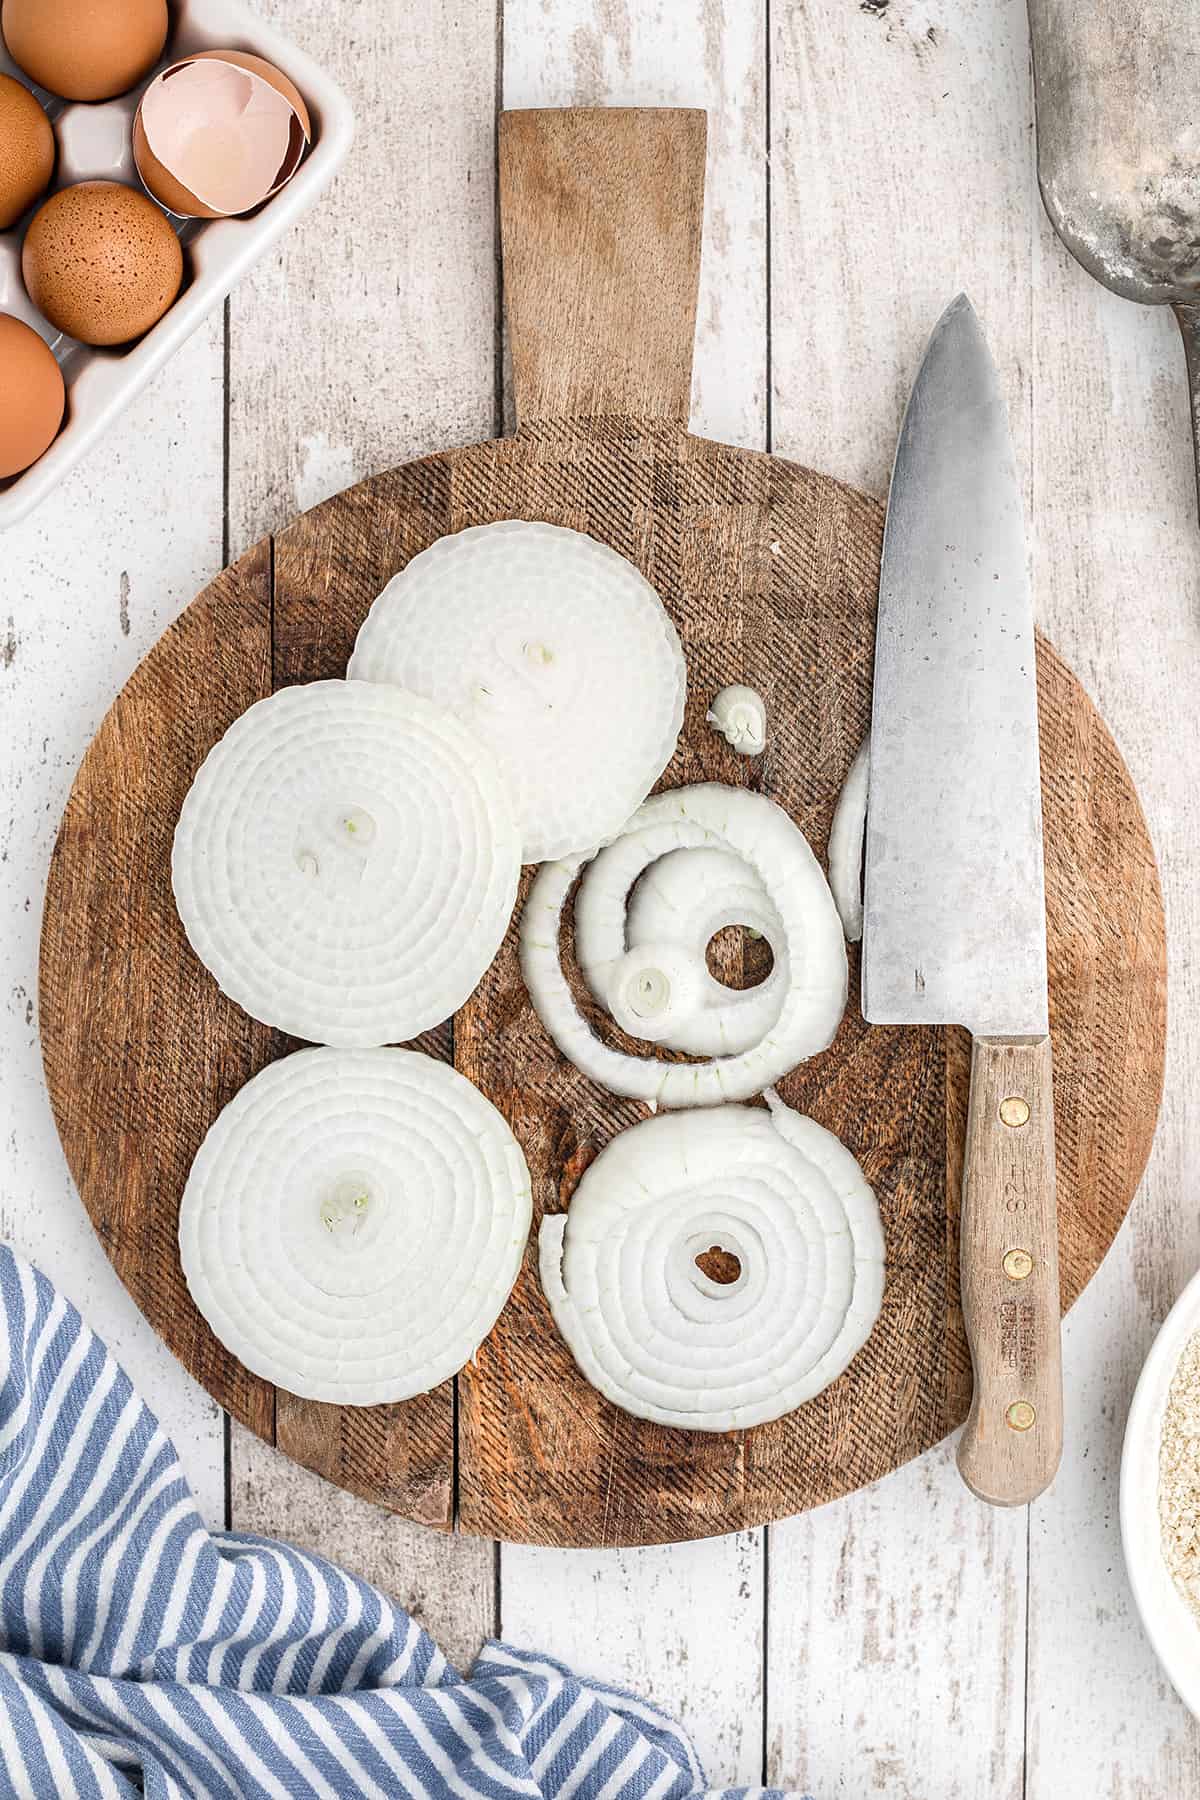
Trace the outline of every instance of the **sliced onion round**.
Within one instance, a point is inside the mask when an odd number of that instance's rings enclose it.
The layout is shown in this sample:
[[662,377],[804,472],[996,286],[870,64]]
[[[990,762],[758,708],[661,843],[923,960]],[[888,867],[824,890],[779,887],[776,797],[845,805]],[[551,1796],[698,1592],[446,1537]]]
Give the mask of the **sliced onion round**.
[[[856,1161],[835,1136],[770,1096],[771,1111],[737,1106],[647,1120],[615,1137],[585,1173],[565,1214],[546,1216],[539,1237],[541,1280],[556,1323],[586,1380],[624,1411],[662,1425],[723,1432],[766,1423],[810,1400],[842,1374],[869,1336],[880,1311],[884,1278],[884,1243],[877,1205]],[[712,1247],[738,1259],[734,1281],[722,1285],[696,1263]]]
[[857,753],[846,778],[835,809],[828,846],[829,879],[847,941],[859,942],[863,934],[863,858],[868,797],[870,738],[868,733]]
[[343,1047],[369,1047],[407,1039],[451,1016],[473,991],[500,946],[514,904],[520,869],[520,843],[507,790],[491,754],[448,712],[415,694],[362,682],[325,681],[283,690],[249,708],[208,755],[186,799],[175,836],[171,871],[176,901],[190,944],[226,994],[252,1016],[301,1039]]
[[590,955],[600,943],[598,959],[588,965],[588,980],[604,995],[614,959],[603,956],[603,948],[620,946],[623,904],[615,894],[657,860],[676,851],[702,849],[721,852],[747,865],[778,917],[776,958],[786,969],[779,1008],[761,1037],[738,1053],[684,1065],[616,1051],[598,1040],[574,1002],[560,959],[559,939],[564,903],[586,858],[569,858],[543,867],[532,886],[521,921],[520,963],[534,1007],[559,1050],[584,1072],[614,1092],[667,1107],[708,1106],[750,1098],[832,1042],[846,1006],[847,966],[841,925],[825,878],[801,831],[774,802],[748,790],[703,784],[667,791],[648,800],[630,822],[628,833],[612,846],[606,878],[591,893],[582,885],[576,923]]
[[393,683],[429,697],[456,714],[493,753],[514,796],[526,863],[539,862],[595,846],[617,832],[652,788],[674,751],[683,719],[687,672],[677,633],[655,591],[627,559],[584,534],[543,523],[508,520],[451,534],[416,556],[379,596],[360,632],[348,672],[355,679]]
[[181,1260],[192,1298],[218,1338],[251,1372],[301,1397],[344,1405],[389,1404],[432,1389],[470,1361],[502,1310],[518,1272],[531,1221],[530,1181],[523,1155],[503,1117],[470,1083],[449,1066],[408,1050],[301,1050],[269,1066],[243,1088],[212,1125],[193,1164],[182,1201],[179,1229]]

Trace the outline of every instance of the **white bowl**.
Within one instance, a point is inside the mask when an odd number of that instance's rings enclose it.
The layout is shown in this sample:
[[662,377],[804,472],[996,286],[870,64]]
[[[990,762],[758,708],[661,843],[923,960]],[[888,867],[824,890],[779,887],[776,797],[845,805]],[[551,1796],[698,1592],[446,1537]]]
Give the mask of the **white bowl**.
[[[67,384],[67,421],[53,445],[28,471],[0,485],[0,531],[25,516],[104,436],[118,416],[249,269],[314,204],[344,160],[353,137],[353,115],[344,93],[310,58],[262,22],[242,0],[170,0],[171,33],[160,67],[202,49],[240,49],[264,57],[291,78],[308,103],[313,125],[312,147],[292,180],[251,217],[210,222],[172,220],[185,247],[189,273],[184,291],[159,323],[131,348],[92,350],[57,332],[31,305],[21,279],[20,252],[26,220],[0,235],[0,312],[14,313],[37,329],[53,349]],[[54,188],[91,178],[119,179],[137,186],[129,141],[133,116],[153,72],[128,95],[100,105],[65,103],[35,88],[54,120],[60,149]],[[0,43],[0,68],[31,85],[8,59]]]
[[1200,1623],[1178,1591],[1166,1565],[1161,1545],[1158,1499],[1158,1478],[1160,1442],[1170,1386],[1184,1348],[1200,1327],[1200,1273],[1183,1290],[1156,1337],[1139,1377],[1127,1421],[1122,1454],[1120,1489],[1121,1532],[1126,1565],[1135,1601],[1148,1637],[1167,1676],[1193,1715],[1200,1719]]

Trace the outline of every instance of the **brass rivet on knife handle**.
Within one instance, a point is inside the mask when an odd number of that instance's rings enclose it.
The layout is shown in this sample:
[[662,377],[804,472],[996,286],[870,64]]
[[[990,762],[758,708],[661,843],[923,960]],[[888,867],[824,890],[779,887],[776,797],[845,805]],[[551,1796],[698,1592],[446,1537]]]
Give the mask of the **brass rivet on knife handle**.
[[[994,1504],[1024,1504],[1039,1495],[1053,1478],[1061,1456],[1062,1404],[1051,1048],[1049,1037],[974,1040],[960,1234],[963,1314],[974,1367],[974,1397],[958,1450],[959,1469],[972,1492]],[[1004,1105],[1020,1095],[1029,1115],[1019,1130],[1004,1121]]]

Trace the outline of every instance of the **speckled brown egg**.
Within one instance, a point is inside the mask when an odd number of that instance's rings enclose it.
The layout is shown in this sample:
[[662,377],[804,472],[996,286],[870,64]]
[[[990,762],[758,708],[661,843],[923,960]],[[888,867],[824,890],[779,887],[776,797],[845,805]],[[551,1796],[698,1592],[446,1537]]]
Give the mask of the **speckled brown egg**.
[[29,225],[23,248],[23,271],[26,288],[35,305],[56,328],[89,345],[103,346],[121,345],[145,333],[163,316],[178,294],[183,274],[182,249],[164,213],[143,194],[122,184],[94,181],[64,189],[45,202]]
[[9,229],[46,189],[53,173],[55,158],[55,140],[50,120],[35,95],[22,84],[6,74],[0,74],[0,230]]
[[32,80],[62,98],[90,102],[112,98],[128,91],[149,72],[162,54],[168,30],[167,0],[3,0],[0,25],[11,60]]
[[57,434],[63,418],[65,398],[63,377],[52,353],[42,339],[27,324],[9,315],[0,314],[0,436],[0,479],[6,479],[25,470],[43,454]]

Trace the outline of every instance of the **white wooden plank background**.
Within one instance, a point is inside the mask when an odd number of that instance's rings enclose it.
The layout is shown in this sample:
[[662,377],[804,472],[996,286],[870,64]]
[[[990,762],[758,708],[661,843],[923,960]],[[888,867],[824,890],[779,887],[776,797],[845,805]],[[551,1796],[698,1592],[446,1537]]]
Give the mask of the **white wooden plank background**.
[[[1036,198],[1026,35],[1022,0],[426,0],[421,5],[274,0],[264,9],[335,71],[356,99],[360,138],[332,195],[193,341],[100,453],[0,549],[0,1232],[34,1254],[108,1337],[175,1436],[208,1517],[235,1521],[321,1547],[409,1602],[460,1661],[496,1628],[652,1694],[687,1720],[715,1777],[788,1782],[822,1796],[884,1794],[899,1800],[1160,1800],[1200,1793],[1200,1734],[1166,1686],[1138,1627],[1122,1572],[1115,1511],[1120,1436],[1132,1382],[1155,1325],[1200,1258],[1200,1219],[1191,1198],[1200,1122],[1200,987],[1191,953],[1200,925],[1193,858],[1200,836],[1200,743],[1191,722],[1200,685],[1200,563],[1179,352],[1170,320],[1109,299],[1068,260],[1045,225]],[[1036,589],[1042,619],[1104,711],[1136,775],[1160,855],[1171,930],[1172,1021],[1167,1100],[1151,1169],[1129,1225],[1067,1326],[1069,1433],[1064,1468],[1049,1495],[1027,1514],[989,1513],[962,1493],[946,1447],[852,1499],[780,1527],[706,1544],[621,1554],[551,1553],[439,1539],[347,1498],[235,1429],[228,1445],[213,1406],[159,1347],[110,1272],[68,1182],[44,1095],[37,1052],[36,939],[47,857],[72,772],[102,712],[149,643],[223,560],[327,493],[395,460],[492,433],[503,416],[495,242],[495,115],[499,104],[693,103],[710,109],[710,188],[694,401],[696,428],[732,441],[781,449],[882,494],[903,399],[932,319],[959,286],[974,295],[1005,376],[1030,504]]]

